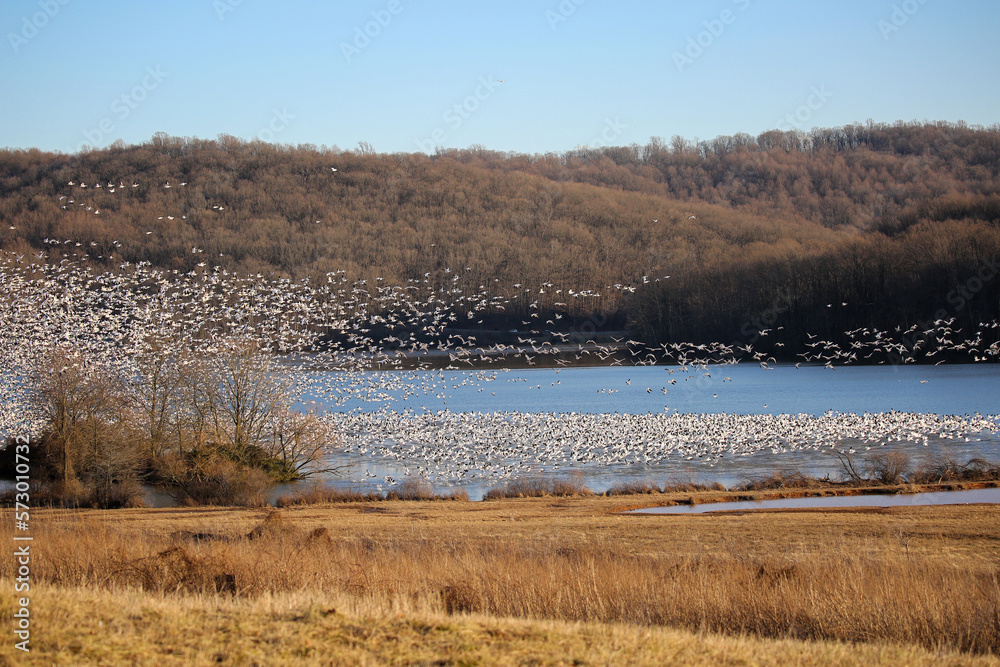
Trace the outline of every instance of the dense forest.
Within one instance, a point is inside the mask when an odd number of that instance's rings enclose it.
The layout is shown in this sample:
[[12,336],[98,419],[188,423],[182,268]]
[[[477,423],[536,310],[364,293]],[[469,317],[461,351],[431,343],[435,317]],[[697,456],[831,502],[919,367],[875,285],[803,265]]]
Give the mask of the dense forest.
[[[112,270],[127,261],[192,272],[218,266],[232,272],[314,279],[339,270],[354,279],[396,284],[449,270],[470,283],[510,296],[529,288],[542,311],[563,311],[569,327],[587,318],[601,326],[626,327],[647,342],[762,341],[777,354],[801,353],[811,334],[848,346],[856,328],[905,334],[914,324],[923,332],[942,322],[968,334],[982,330],[995,342],[998,329],[986,326],[1000,315],[1000,125],[986,128],[947,123],[866,123],[837,128],[727,136],[699,142],[653,138],[645,145],[579,149],[559,154],[532,155],[491,151],[481,147],[424,154],[378,154],[364,143],[354,150],[247,142],[225,135],[209,141],[158,134],[142,145],[121,145],[70,155],[30,150],[0,150],[0,247],[20,254],[87,255],[87,261]],[[486,324],[504,328],[526,317],[527,299],[522,299]],[[583,301],[565,297],[572,289],[602,295]]]

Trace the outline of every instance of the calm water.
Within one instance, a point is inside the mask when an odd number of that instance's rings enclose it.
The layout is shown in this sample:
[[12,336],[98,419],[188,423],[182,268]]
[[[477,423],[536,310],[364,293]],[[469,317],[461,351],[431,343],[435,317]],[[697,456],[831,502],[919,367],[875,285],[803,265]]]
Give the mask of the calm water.
[[[317,392],[315,399],[335,410],[415,412],[446,410],[459,413],[494,412],[646,414],[651,413],[806,414],[819,416],[829,411],[852,413],[899,411],[947,415],[1000,414],[1000,364],[975,365],[839,367],[832,371],[821,366],[781,366],[770,370],[742,363],[695,370],[672,367],[601,367],[497,371],[400,371],[364,374],[371,387],[366,400],[350,399],[337,406]],[[650,465],[602,466],[594,463],[563,466],[557,469],[524,466],[523,475],[578,475],[592,490],[600,492],[629,479],[661,484],[666,481],[717,481],[727,486],[779,470],[797,470],[811,475],[839,477],[843,467],[830,450],[775,453],[768,451],[721,460],[710,465],[681,459]],[[328,481],[331,485],[381,490],[406,477],[422,461],[351,454],[331,457],[333,462],[352,466],[346,475]],[[900,442],[893,445],[910,453],[913,466],[944,455],[962,463],[973,457],[1000,460],[1000,436],[990,433],[959,440],[930,438],[928,442]],[[440,491],[462,486],[475,500],[496,481],[469,480],[435,485]]]
[[781,366],[767,370],[746,363],[683,371],[676,367],[598,367],[482,372],[486,380],[475,380],[476,372],[428,371],[371,373],[366,376],[393,384],[393,379],[418,378],[409,385],[419,388],[417,395],[403,399],[400,389],[386,391],[395,400],[366,402],[353,400],[340,408],[371,410],[381,407],[479,412],[512,411],[531,412],[646,413],[669,409],[687,413],[783,414],[821,414],[830,410],[853,413],[896,411],[944,414],[1000,414],[1000,364],[921,366],[847,366],[830,370],[820,366]]
[[630,514],[690,514],[742,510],[807,508],[870,507],[888,507],[986,503],[994,504],[1000,503],[1000,488],[934,492],[914,494],[847,496],[775,499],[756,501],[743,501],[651,508],[631,511]]

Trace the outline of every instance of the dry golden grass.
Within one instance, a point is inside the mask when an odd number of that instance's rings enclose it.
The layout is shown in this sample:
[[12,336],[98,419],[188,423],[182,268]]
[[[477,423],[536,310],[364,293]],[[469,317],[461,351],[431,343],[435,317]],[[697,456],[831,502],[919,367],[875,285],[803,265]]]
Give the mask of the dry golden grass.
[[[36,559],[31,571],[40,587],[38,606],[59,614],[84,614],[93,600],[112,591],[184,624],[189,614],[207,628],[243,617],[234,610],[245,604],[260,634],[310,636],[372,616],[363,609],[401,610],[402,619],[386,616],[363,621],[381,632],[414,633],[408,624],[454,627],[451,640],[478,648],[492,643],[484,639],[485,627],[526,628],[524,661],[558,664],[570,654],[541,647],[553,633],[574,646],[590,633],[623,633],[634,640],[634,651],[618,662],[613,656],[590,652],[586,663],[660,663],[640,650],[644,633],[675,639],[663,640],[662,652],[692,631],[734,661],[739,641],[755,651],[771,645],[760,638],[812,640],[788,645],[813,647],[815,660],[841,663],[833,655],[868,655],[876,648],[836,642],[894,643],[894,651],[912,651],[912,661],[938,661],[922,651],[966,651],[987,658],[1000,652],[1000,509],[992,506],[897,508],[876,511],[795,511],[736,515],[622,516],[623,502],[650,502],[650,497],[585,497],[506,499],[482,503],[397,501],[294,507],[273,511],[220,509],[37,511],[32,516]],[[309,613],[310,622],[300,627],[280,614],[267,616],[267,601],[331,600],[337,610],[362,610],[341,615]],[[408,658],[373,652],[365,660],[387,662],[426,659],[416,647]],[[572,625],[518,624],[509,618],[599,624],[599,631]],[[439,649],[451,631],[435,630],[422,638]],[[459,661],[488,661],[483,653],[444,653]],[[0,560],[0,576],[10,578],[11,559]],[[45,637],[45,613],[36,617],[38,637]],[[158,636],[164,651],[172,636],[165,629]],[[0,539],[10,539],[10,521],[3,522]],[[696,651],[690,661],[717,662]],[[726,494],[708,491],[695,500],[712,499]],[[138,634],[138,620],[121,621]],[[214,609],[230,610],[211,622]]]
[[[887,644],[847,644],[838,642],[756,638],[627,625],[491,618],[480,615],[446,615],[403,602],[394,605],[337,594],[293,593],[260,596],[251,600],[210,595],[155,594],[144,591],[42,586],[33,595],[37,633],[30,655],[13,650],[8,641],[0,646],[0,665],[295,665],[306,664],[343,665],[718,665],[998,665],[995,658]],[[4,617],[11,612],[10,595],[0,595]],[[10,591],[10,580],[0,580],[1,590]]]

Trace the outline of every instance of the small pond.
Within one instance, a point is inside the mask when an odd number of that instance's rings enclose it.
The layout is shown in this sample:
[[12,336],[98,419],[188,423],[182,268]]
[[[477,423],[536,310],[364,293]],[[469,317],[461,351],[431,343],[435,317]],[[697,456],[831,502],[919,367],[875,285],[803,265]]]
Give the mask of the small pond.
[[627,513],[636,514],[692,514],[712,512],[776,509],[836,508],[849,507],[886,507],[986,503],[995,504],[1000,502],[1000,488],[988,488],[971,490],[931,492],[911,494],[835,496],[788,498],[753,501],[743,501],[680,505],[633,510]]

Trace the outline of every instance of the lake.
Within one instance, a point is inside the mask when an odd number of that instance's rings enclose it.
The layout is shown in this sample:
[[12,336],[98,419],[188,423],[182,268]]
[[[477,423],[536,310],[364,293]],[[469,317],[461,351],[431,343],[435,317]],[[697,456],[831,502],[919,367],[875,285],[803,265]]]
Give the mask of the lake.
[[[880,366],[780,366],[770,369],[742,363],[697,369],[669,366],[592,367],[549,369],[372,372],[317,380],[317,386],[350,385],[350,391],[316,390],[311,399],[337,413],[345,432],[345,449],[330,456],[331,463],[351,466],[344,476],[329,480],[329,484],[381,491],[410,476],[426,477],[440,491],[464,487],[474,499],[503,480],[521,476],[576,476],[598,493],[626,480],[719,482],[727,486],[779,470],[795,470],[817,476],[839,477],[843,465],[835,452],[849,452],[861,461],[872,448],[903,448],[915,466],[942,456],[964,463],[972,457],[1000,459],[997,419],[977,423],[974,416],[1000,413],[1000,365]],[[915,414],[859,421],[853,415],[894,412]],[[956,415],[958,423],[929,419],[923,415]]]

